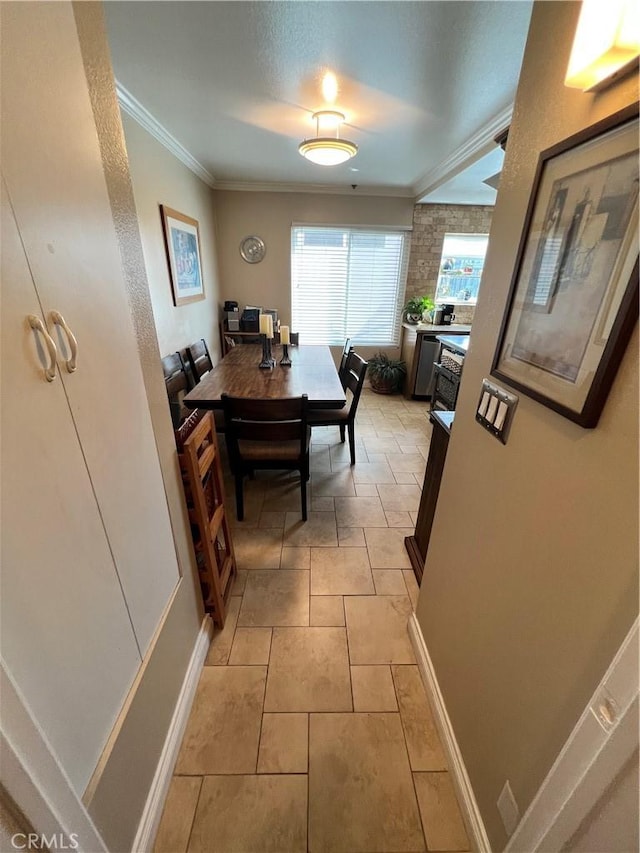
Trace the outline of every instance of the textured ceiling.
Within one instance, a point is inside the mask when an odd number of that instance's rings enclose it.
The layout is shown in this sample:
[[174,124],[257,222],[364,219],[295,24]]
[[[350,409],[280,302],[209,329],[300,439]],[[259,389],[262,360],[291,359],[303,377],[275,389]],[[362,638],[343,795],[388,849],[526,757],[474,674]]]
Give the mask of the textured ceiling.
[[[424,189],[424,178],[511,104],[514,98],[531,10],[528,0],[451,0],[428,2],[358,2],[298,0],[293,2],[106,2],[105,11],[116,78],[218,182],[350,185],[416,195]],[[345,165],[327,168],[309,163],[297,154],[297,143],[316,132],[311,112],[332,106],[347,114],[347,123],[341,134],[359,144],[359,154]],[[326,70],[338,77],[339,91],[334,105],[324,102],[320,83]]]

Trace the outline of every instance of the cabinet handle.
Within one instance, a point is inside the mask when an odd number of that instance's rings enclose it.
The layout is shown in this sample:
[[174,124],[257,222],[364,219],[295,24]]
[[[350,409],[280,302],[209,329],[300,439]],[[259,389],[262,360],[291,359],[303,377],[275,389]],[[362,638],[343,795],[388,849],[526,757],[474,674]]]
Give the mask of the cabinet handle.
[[62,315],[55,310],[50,312],[50,318],[52,323],[61,327],[66,334],[71,354],[71,356],[65,363],[66,368],[69,373],[75,372],[77,365],[77,351],[78,349],[77,340]]
[[39,332],[43,337],[48,351],[49,359],[49,366],[44,370],[44,374],[47,381],[51,382],[55,379],[56,373],[56,366],[57,352],[55,344],[48,332],[41,319],[35,315],[28,315],[27,319],[30,326],[33,330]]

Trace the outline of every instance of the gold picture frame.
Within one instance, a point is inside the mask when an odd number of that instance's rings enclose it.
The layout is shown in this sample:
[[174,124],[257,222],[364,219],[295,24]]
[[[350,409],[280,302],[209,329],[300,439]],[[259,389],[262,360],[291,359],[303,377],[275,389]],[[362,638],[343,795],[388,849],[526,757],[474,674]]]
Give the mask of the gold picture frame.
[[178,306],[205,299],[204,285],[202,271],[199,230],[198,221],[164,205],[160,205],[166,253],[173,296],[174,305]]

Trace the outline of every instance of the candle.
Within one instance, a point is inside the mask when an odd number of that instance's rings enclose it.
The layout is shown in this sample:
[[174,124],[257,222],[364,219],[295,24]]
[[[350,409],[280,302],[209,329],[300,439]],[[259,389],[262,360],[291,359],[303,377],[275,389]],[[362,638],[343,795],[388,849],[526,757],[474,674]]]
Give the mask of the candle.
[[274,337],[274,332],[273,319],[272,315],[267,315],[268,325],[267,337],[271,339],[275,338]]
[[269,322],[271,318],[270,315],[262,314],[259,317],[259,330],[260,334],[264,334],[268,336],[269,328]]
[[282,325],[280,329],[280,338],[281,344],[290,344],[289,326]]

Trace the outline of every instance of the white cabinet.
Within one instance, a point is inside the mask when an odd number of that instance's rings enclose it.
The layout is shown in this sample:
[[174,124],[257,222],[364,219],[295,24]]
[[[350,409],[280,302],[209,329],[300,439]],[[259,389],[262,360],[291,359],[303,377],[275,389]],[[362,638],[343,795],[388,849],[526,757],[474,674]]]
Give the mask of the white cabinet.
[[[3,198],[2,265],[2,652],[8,666],[78,791],[86,785],[179,576],[173,539],[97,137],[71,3],[42,4],[3,4],[2,169],[9,200]],[[41,363],[42,337],[28,327],[26,316],[39,315],[52,333],[60,354],[58,378],[45,382]],[[65,337],[51,322],[51,311],[61,312],[79,341],[77,371],[68,374],[64,367]]]

